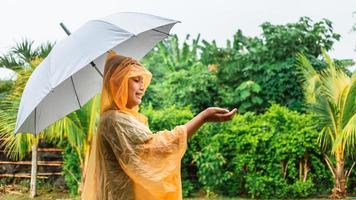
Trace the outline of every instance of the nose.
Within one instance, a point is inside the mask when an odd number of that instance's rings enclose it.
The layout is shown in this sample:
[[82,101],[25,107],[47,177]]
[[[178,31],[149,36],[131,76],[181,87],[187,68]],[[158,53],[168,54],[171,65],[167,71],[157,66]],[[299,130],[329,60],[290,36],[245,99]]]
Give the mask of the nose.
[[140,81],[140,88],[139,89],[143,91],[144,89],[144,85],[143,81]]

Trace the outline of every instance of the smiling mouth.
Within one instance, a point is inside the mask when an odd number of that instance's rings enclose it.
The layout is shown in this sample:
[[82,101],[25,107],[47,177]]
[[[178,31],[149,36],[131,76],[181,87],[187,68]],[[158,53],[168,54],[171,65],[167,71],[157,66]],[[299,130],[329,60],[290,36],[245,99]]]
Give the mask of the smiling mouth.
[[136,96],[140,99],[141,99],[143,95],[141,94],[136,94]]

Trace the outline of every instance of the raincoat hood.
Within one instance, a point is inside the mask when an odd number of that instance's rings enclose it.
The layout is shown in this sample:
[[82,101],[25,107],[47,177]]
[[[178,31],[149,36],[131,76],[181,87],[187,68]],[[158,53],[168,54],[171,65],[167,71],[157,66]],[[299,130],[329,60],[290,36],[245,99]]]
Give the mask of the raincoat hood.
[[128,82],[129,78],[139,76],[143,76],[144,88],[145,92],[151,80],[152,75],[141,63],[136,60],[132,58],[119,55],[114,51],[110,51],[107,57],[105,66],[104,70],[103,85],[101,99],[101,106],[100,113],[101,115],[105,112],[109,110],[119,110],[125,113],[131,114],[143,123],[147,125],[147,119],[144,115],[139,113],[139,105],[136,106],[131,109],[126,107],[128,99]]

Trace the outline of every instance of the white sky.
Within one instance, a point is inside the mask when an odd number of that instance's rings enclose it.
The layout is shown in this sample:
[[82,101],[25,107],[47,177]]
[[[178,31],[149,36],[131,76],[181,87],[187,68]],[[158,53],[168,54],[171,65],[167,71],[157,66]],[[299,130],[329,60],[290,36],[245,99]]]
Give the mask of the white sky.
[[326,18],[334,22],[334,31],[342,35],[341,40],[334,45],[334,51],[329,53],[335,58],[351,58],[356,60],[356,54],[354,50],[356,45],[356,32],[351,32],[351,28],[356,21],[356,14],[352,14],[356,9],[356,0],[188,0],[106,0],[0,0],[0,53],[4,53],[17,42],[24,38],[35,40],[35,45],[47,41],[59,41],[67,36],[58,24],[62,22],[72,31],[76,30],[88,20],[101,18],[116,12],[125,11],[143,12],[182,21],[172,29],[172,33],[176,33],[182,40],[187,33],[194,37],[201,32],[201,38],[210,41],[215,39],[220,46],[224,46],[227,39],[232,39],[233,34],[240,28],[246,36],[255,36],[261,33],[260,25],[264,22],[268,21],[274,24],[284,24],[290,22],[295,22],[302,16],[309,16],[315,21]]
[[6,68],[0,67],[0,80],[16,80],[17,75],[16,72],[15,72],[11,70]]

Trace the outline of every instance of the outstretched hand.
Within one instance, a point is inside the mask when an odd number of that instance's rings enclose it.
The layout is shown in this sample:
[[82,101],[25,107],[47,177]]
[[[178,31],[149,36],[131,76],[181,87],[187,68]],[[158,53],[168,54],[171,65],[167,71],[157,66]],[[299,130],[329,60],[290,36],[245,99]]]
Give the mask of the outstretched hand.
[[230,120],[233,118],[237,110],[236,108],[230,111],[229,110],[217,107],[209,107],[200,113],[188,122],[185,125],[187,129],[187,134],[189,139],[190,138],[192,134],[196,132],[205,122],[222,122]]
[[202,112],[204,119],[205,122],[222,122],[231,120],[234,116],[237,110],[236,108],[230,111],[229,110],[217,107],[210,107],[206,109]]

